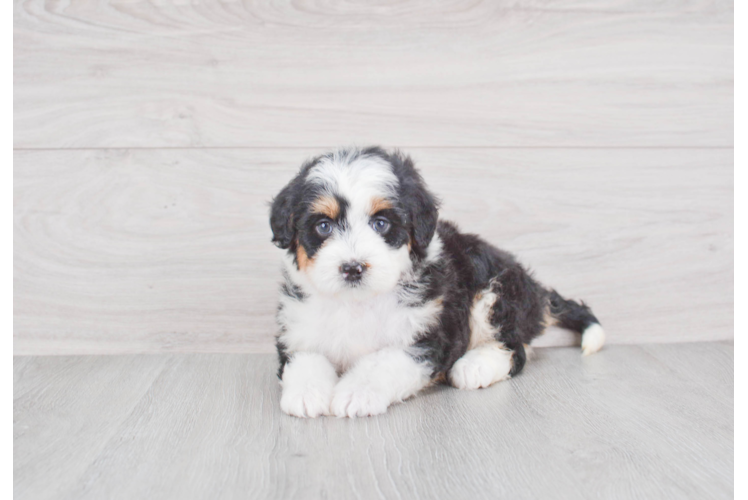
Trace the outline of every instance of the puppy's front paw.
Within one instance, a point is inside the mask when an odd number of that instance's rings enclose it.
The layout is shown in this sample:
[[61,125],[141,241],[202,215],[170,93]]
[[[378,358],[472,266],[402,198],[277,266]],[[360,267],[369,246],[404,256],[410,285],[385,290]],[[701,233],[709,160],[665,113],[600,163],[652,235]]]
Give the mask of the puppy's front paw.
[[289,415],[304,418],[315,418],[322,415],[329,415],[330,405],[332,397],[332,389],[313,385],[309,385],[303,388],[292,390],[283,389],[280,403],[282,411]]
[[334,391],[331,407],[331,413],[339,417],[348,417],[352,418],[356,417],[371,416],[385,413],[389,405],[389,400],[385,395],[369,387],[344,384],[340,384]]

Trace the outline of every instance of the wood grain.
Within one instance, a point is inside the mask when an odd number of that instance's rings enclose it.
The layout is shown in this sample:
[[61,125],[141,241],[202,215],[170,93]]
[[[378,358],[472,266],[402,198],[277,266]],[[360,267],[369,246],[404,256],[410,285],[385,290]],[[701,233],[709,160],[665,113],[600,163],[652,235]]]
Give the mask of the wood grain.
[[[147,398],[149,389],[168,361],[166,357],[88,357],[14,358],[14,417],[14,467],[14,475],[32,480],[25,484],[17,483],[13,496],[31,498],[54,498],[62,491],[74,485],[90,464],[107,447],[118,441],[120,427],[137,404]],[[27,496],[29,489],[41,495],[34,493]]]
[[521,375],[482,391],[461,391],[443,386],[394,407],[384,416],[354,420],[327,418],[306,421],[280,414],[274,355],[207,354],[16,358],[14,408],[14,494],[17,499],[179,498],[445,498],[714,499],[733,498],[733,346],[727,343],[683,343],[670,345],[614,346],[586,359],[569,348],[540,349]]
[[635,146],[731,147],[733,140],[733,5],[732,1],[658,2],[627,0],[557,2],[528,0],[507,3],[486,1],[332,2],[146,2],[142,1],[58,2],[16,0],[14,12],[14,143],[17,148],[123,147],[327,147],[357,143],[377,143],[407,146]]
[[[320,150],[166,150],[135,150],[16,151],[15,155],[14,206],[14,349],[17,354],[109,353],[193,351],[216,352],[272,352],[280,251],[270,244],[267,201],[289,180],[305,157]],[[733,335],[733,159],[731,150],[538,149],[412,149],[412,153],[431,187],[443,200],[442,216],[517,254],[545,284],[590,303],[608,331],[611,344],[731,339]],[[539,341],[540,345],[566,345],[576,341],[572,335],[557,329]]]

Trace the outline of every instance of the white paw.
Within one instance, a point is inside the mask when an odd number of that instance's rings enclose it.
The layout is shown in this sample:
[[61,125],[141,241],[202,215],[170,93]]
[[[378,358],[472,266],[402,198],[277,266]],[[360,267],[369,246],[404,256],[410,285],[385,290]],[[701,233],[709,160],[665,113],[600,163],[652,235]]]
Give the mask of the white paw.
[[280,403],[282,411],[289,415],[304,418],[315,418],[322,415],[329,415],[330,405],[332,398],[332,392],[331,388],[316,386],[311,384],[302,389],[292,390],[283,390]]
[[603,346],[605,342],[605,333],[603,329],[600,325],[595,323],[586,328],[582,336],[582,355],[585,356],[598,352]]
[[488,387],[494,383],[509,378],[509,373],[511,369],[511,352],[499,349],[487,349],[477,348],[469,351],[455,363],[450,371],[450,379],[453,386],[459,389],[470,390]]
[[378,415],[386,412],[390,402],[387,396],[367,386],[356,386],[343,383],[338,385],[335,389],[331,405],[331,413],[339,417],[347,417],[351,418]]

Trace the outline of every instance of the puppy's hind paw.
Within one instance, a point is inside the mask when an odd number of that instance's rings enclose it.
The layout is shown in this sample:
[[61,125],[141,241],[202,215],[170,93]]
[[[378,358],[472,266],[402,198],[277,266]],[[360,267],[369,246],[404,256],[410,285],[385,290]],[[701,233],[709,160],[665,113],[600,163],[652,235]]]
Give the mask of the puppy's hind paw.
[[496,347],[480,347],[468,351],[465,355],[456,361],[449,373],[450,381],[455,388],[466,390],[473,390],[481,388],[486,388],[497,382],[508,378],[512,367],[512,352]]

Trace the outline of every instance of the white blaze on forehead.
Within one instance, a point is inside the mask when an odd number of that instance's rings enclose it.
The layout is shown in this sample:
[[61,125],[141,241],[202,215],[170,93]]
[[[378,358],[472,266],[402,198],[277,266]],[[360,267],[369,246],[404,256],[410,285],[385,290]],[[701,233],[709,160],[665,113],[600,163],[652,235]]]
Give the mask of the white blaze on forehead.
[[345,198],[349,203],[349,208],[355,212],[368,211],[372,200],[376,198],[385,198],[394,196],[398,183],[397,178],[393,172],[391,166],[384,160],[376,156],[356,156],[356,153],[339,152],[324,158],[312,168],[308,176],[309,182],[321,185],[332,194],[336,194]]
[[[385,206],[397,195],[398,179],[387,161],[375,155],[359,156],[357,152],[339,152],[321,159],[309,172],[307,182],[321,186],[327,195],[338,196],[346,200],[345,221],[329,237],[315,255],[315,262],[308,274],[309,282],[319,291],[330,294],[344,293],[349,297],[364,298],[394,289],[403,273],[409,271],[412,265],[406,244],[396,248],[390,247],[381,235],[376,233],[371,224],[372,211]],[[367,266],[361,284],[352,288],[342,277],[340,266],[347,262],[358,262]]]

